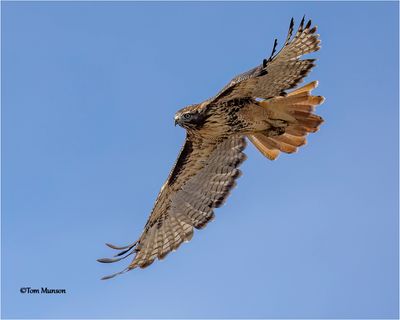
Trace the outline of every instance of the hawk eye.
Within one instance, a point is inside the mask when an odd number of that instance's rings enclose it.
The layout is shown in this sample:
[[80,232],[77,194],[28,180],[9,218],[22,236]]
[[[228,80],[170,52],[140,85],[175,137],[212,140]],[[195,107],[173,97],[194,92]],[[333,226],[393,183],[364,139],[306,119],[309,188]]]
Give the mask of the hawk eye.
[[183,115],[184,119],[188,120],[189,119],[193,116],[189,113],[187,113]]

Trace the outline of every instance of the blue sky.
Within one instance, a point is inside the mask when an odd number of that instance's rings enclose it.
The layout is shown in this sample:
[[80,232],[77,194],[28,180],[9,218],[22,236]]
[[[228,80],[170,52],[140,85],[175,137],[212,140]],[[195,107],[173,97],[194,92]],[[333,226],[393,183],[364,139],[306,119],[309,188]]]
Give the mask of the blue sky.
[[[155,3],[127,2],[38,2],[20,3],[2,2],[2,318],[216,317],[311,318],[397,318],[398,311],[398,2],[357,2]],[[274,162],[265,159],[250,144],[246,151],[248,159],[242,166],[243,175],[225,206],[216,211],[216,219],[205,229],[196,233],[192,241],[148,269],[136,270],[110,281],[99,281],[101,277],[124,268],[129,261],[111,265],[98,264],[95,259],[113,254],[103,243],[127,244],[137,239],[184,139],[184,130],[173,126],[173,113],[186,105],[199,102],[213,95],[235,75],[257,65],[270,52],[275,36],[283,43],[291,16],[299,22],[304,13],[318,25],[323,49],[317,53],[318,65],[307,79],[321,81],[316,92],[327,98],[317,112],[327,120],[319,132],[309,137],[308,144],[296,154],[282,156]],[[66,288],[67,295],[48,295],[20,294],[20,287]]]

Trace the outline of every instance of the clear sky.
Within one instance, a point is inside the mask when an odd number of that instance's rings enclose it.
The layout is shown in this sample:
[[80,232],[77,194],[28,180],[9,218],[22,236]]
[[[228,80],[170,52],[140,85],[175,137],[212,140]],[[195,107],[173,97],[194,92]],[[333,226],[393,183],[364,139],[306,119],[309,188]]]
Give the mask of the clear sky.
[[[42,2],[18,3],[2,2],[2,317],[67,318],[106,317],[194,317],[395,318],[398,312],[398,33],[398,3],[329,2],[240,3]],[[243,175],[225,206],[216,210],[216,218],[206,229],[196,232],[191,242],[145,270],[135,270],[110,281],[99,281],[101,277],[124,268],[130,261],[109,265],[97,263],[96,259],[114,254],[104,243],[127,244],[137,239],[184,139],[184,130],[172,124],[175,110],[212,96],[235,75],[260,63],[270,53],[275,36],[282,44],[292,15],[299,22],[304,13],[318,25],[323,47],[316,55],[319,64],[307,79],[321,81],[316,93],[326,96],[326,101],[317,111],[327,121],[297,154],[282,156],[272,163],[250,146],[246,150],[249,159],[242,166]],[[66,288],[66,295],[20,294],[20,287],[45,288]]]

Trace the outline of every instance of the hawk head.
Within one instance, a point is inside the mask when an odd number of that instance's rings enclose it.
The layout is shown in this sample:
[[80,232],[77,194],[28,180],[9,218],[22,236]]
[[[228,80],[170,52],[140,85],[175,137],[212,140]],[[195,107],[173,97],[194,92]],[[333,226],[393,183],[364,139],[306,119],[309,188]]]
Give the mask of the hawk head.
[[191,105],[189,106],[184,108],[176,112],[174,119],[175,121],[175,125],[178,125],[177,124],[186,129],[200,129],[204,124],[207,118],[204,108],[199,108],[199,105]]

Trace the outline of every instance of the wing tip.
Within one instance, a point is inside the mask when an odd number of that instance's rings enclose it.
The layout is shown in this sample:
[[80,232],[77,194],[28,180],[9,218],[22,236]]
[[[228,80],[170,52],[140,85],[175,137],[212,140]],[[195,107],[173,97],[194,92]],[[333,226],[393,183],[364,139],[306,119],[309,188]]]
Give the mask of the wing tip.
[[110,275],[104,276],[100,279],[102,280],[108,280],[113,278],[119,275],[127,272],[131,270],[128,266],[127,268],[126,268],[121,271],[114,273]]

